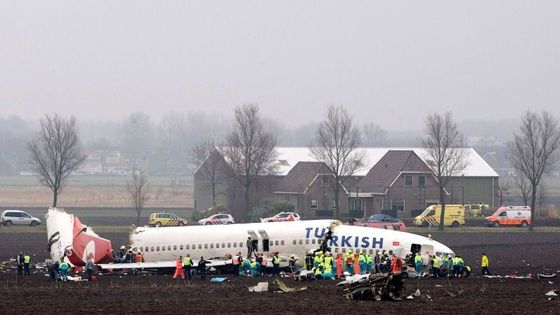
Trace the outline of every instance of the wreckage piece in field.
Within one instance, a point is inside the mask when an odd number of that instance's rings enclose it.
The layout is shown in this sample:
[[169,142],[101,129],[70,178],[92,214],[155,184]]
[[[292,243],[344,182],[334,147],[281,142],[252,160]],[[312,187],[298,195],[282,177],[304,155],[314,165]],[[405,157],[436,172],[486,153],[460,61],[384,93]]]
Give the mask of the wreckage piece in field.
[[349,283],[342,289],[347,299],[364,300],[372,299],[377,301],[382,300],[392,300],[397,301],[401,300],[401,296],[404,288],[404,283],[401,275],[389,273],[378,273],[374,274],[371,274],[366,278],[359,281]]

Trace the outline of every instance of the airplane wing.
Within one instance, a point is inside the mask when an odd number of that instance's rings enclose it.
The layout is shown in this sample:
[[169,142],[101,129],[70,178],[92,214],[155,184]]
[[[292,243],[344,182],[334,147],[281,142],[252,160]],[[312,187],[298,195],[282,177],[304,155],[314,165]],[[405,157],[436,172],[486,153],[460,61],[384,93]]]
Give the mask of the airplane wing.
[[[176,261],[157,261],[155,262],[129,263],[121,263],[101,264],[97,264],[98,267],[105,270],[135,269],[147,269],[170,268],[176,268]],[[207,259],[207,267],[218,267],[227,265],[232,264],[232,260],[230,259],[216,258],[218,259]],[[193,260],[192,267],[198,267],[198,262]]]

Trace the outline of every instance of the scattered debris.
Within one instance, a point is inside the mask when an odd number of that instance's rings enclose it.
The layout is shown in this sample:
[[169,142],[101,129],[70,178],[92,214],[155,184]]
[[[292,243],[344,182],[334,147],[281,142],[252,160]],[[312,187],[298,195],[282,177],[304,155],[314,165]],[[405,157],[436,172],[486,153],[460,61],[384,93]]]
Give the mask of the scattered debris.
[[215,283],[221,283],[227,280],[227,278],[223,277],[214,277],[210,279],[210,282]]
[[557,290],[551,290],[544,295],[546,296],[552,297],[556,297],[560,294],[560,290],[556,289]]
[[556,277],[558,275],[554,273],[541,273],[536,276],[540,279],[551,279]]
[[401,275],[388,273],[380,273],[376,274],[371,274],[365,279],[345,284],[343,291],[347,299],[353,299],[360,300],[373,299],[377,301],[384,299],[387,300],[401,300],[401,295],[404,288],[403,280]]
[[279,279],[275,279],[274,282],[282,292],[289,293],[302,291],[307,290],[307,287],[300,287],[292,288],[287,286],[283,281]]
[[413,300],[414,298],[414,296],[412,295],[410,295],[405,298],[408,300]]
[[419,289],[417,289],[414,294],[414,296],[419,297],[421,296],[421,293]]
[[269,283],[267,282],[260,282],[255,286],[249,287],[249,292],[268,292]]

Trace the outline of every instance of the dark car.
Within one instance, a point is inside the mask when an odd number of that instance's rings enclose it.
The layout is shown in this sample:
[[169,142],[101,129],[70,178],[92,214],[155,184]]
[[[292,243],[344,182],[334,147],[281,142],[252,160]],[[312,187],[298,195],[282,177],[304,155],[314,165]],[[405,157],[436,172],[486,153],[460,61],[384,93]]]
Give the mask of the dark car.
[[407,230],[406,225],[400,219],[384,214],[375,214],[366,219],[354,219],[349,222],[350,225],[371,227],[378,228],[397,230],[406,232]]

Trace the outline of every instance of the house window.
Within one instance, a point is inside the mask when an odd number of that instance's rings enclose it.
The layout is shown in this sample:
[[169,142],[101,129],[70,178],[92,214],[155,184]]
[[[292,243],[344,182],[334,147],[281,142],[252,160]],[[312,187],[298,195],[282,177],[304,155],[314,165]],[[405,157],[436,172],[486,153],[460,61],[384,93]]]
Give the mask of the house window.
[[412,175],[405,175],[404,178],[405,186],[408,187],[412,187],[413,183],[413,180]]
[[418,187],[425,187],[426,185],[426,176],[424,175],[420,175],[418,178]]
[[316,199],[311,199],[310,202],[310,208],[313,209],[317,209],[318,203]]
[[404,212],[405,210],[405,201],[403,200],[392,200],[391,203],[391,209],[400,212]]

